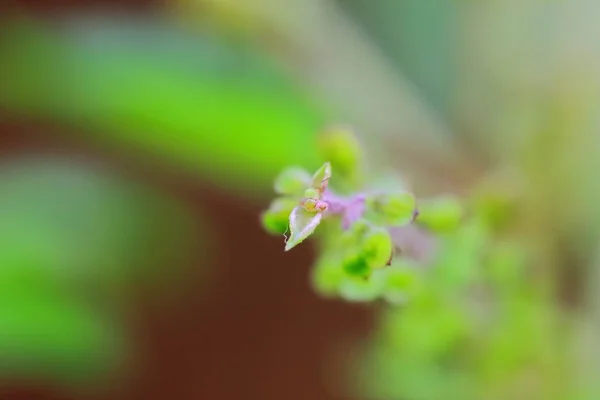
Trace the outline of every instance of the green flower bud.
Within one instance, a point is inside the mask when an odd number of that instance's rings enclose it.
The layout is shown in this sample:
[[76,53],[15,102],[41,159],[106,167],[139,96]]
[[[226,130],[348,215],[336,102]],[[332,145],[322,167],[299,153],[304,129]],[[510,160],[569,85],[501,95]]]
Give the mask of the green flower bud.
[[463,208],[458,199],[451,197],[443,197],[419,203],[419,214],[416,220],[418,224],[427,228],[437,233],[446,233],[455,231],[459,226],[463,218]]
[[300,196],[306,188],[310,187],[312,179],[309,173],[303,169],[298,167],[289,167],[282,171],[275,181],[274,188],[275,192],[280,194],[287,195]]
[[377,271],[368,278],[346,277],[341,283],[339,289],[339,293],[342,298],[348,301],[357,302],[369,302],[378,299],[383,293],[385,286],[385,281],[381,271]]
[[374,223],[387,226],[402,226],[412,222],[416,208],[416,202],[414,196],[409,192],[395,192],[387,194],[378,194],[367,197],[365,201],[366,210],[365,211],[365,217]]
[[393,247],[393,243],[390,235],[387,230],[380,228],[374,228],[364,237],[361,247],[361,254],[367,264],[369,269],[376,269],[385,267],[388,264],[392,257]]
[[328,129],[319,135],[318,140],[318,149],[322,158],[330,161],[337,174],[343,179],[354,182],[357,178],[363,161],[363,154],[361,146],[351,129],[345,127],[339,126]]
[[359,246],[363,240],[365,236],[372,228],[368,221],[364,219],[359,219],[352,224],[346,231],[344,231],[340,239],[340,242],[343,247],[348,248]]
[[393,248],[393,243],[390,235],[385,229],[374,227],[364,220],[357,220],[349,229],[344,232],[340,238],[340,250],[346,253],[343,259],[343,268],[349,275],[356,276],[368,276],[375,269],[381,268],[387,265],[392,256]]
[[324,296],[330,297],[336,295],[341,283],[346,277],[346,275],[338,258],[331,255],[325,255],[320,258],[313,270],[312,277],[312,282],[313,286],[317,292]]
[[344,258],[342,263],[343,269],[348,275],[358,277],[368,277],[371,273],[371,269],[368,261],[366,257],[360,252],[352,252]]
[[265,211],[262,215],[261,221],[264,229],[271,234],[276,235],[284,234],[288,229],[290,214],[297,204],[296,200],[288,198],[278,198],[272,202],[268,210]]

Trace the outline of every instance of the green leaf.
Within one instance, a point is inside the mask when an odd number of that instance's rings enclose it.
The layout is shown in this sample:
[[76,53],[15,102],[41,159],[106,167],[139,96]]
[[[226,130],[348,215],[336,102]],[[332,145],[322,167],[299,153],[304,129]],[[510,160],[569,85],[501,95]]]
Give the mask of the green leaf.
[[300,196],[311,184],[311,175],[305,170],[299,167],[290,167],[282,171],[275,181],[274,188],[276,193],[286,195],[295,195]]
[[314,189],[318,189],[322,191],[327,188],[328,182],[332,175],[332,171],[331,164],[327,161],[313,176],[312,186]]
[[112,321],[95,309],[87,307],[81,302],[65,300],[49,296],[32,296],[14,293],[0,293],[0,304],[2,311],[0,318],[0,353],[2,357],[0,364],[0,374],[5,378],[22,378],[50,380],[65,384],[88,383],[107,377],[122,362],[125,350],[122,334]]
[[83,17],[75,24],[66,24],[59,29],[33,24],[5,24],[0,32],[0,105],[6,112],[21,114],[23,118],[47,118],[76,127],[73,131],[108,145],[116,145],[132,151],[142,151],[196,173],[202,174],[213,183],[238,190],[251,189],[247,194],[258,194],[272,185],[271,177],[290,164],[318,166],[313,143],[317,131],[323,122],[323,113],[310,94],[300,87],[271,56],[250,42],[229,39],[206,31],[193,33],[169,22],[115,20]]
[[137,282],[142,275],[149,277],[161,258],[166,257],[177,247],[178,252],[189,250],[187,239],[195,236],[194,229],[185,222],[189,216],[182,208],[148,188],[116,177],[100,168],[93,168],[86,164],[50,157],[46,158],[24,157],[1,163],[0,169],[0,276],[12,269],[17,276],[25,272],[24,265],[33,272],[37,270],[37,278],[56,279],[68,287],[86,284],[86,293],[93,293],[92,289],[110,292],[132,279]]
[[291,235],[286,244],[285,251],[288,251],[302,242],[313,233],[321,221],[323,214],[321,213],[312,213],[308,212],[301,207],[295,207],[289,217],[289,223]]
[[297,206],[298,202],[297,200],[290,198],[278,198],[273,201],[270,206],[269,209],[262,214],[261,220],[263,228],[269,233],[275,235],[283,234],[287,231],[289,223],[289,218],[291,211]]
[[416,202],[413,193],[402,191],[398,192],[371,195],[366,198],[365,203],[366,208],[365,213],[365,218],[379,225],[392,226],[402,226],[411,222],[413,218],[416,207]]

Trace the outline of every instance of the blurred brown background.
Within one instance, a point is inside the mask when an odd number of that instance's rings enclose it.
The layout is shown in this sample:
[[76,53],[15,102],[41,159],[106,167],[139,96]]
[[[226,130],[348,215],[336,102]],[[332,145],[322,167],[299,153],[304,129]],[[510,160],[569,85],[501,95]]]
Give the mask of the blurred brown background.
[[[73,141],[65,140],[58,127],[19,123],[0,116],[0,153],[3,157],[23,153],[76,155],[108,160],[124,173],[158,187],[183,200],[197,210],[210,210],[210,217],[220,244],[237,243],[232,247],[220,246],[214,250],[216,258],[212,268],[210,282],[207,286],[201,275],[184,291],[171,296],[167,305],[142,296],[135,305],[130,324],[140,355],[134,376],[128,377],[122,385],[101,389],[92,399],[290,399],[339,399],[325,383],[324,378],[342,371],[344,365],[336,365],[330,350],[341,338],[350,339],[368,335],[370,315],[368,308],[319,299],[311,289],[308,280],[311,255],[309,246],[299,248],[294,254],[282,253],[282,240],[264,235],[258,222],[261,207],[227,195],[212,187],[207,187],[175,173],[169,174],[163,166],[154,169],[151,163],[132,163],[116,154]],[[44,399],[76,399],[89,397],[60,394],[60,390],[47,387],[32,387],[27,382],[20,386],[13,384],[9,387],[0,386],[0,398],[8,400]],[[46,2],[22,2],[34,10],[51,8]],[[53,2],[57,8],[72,6],[72,2]],[[202,251],[193,255],[200,260],[206,259]],[[189,267],[202,269],[202,263]]]

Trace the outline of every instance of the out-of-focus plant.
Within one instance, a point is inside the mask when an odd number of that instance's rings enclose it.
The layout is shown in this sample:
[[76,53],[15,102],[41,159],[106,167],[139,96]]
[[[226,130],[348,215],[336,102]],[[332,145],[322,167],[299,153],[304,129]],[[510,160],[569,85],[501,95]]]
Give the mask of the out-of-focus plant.
[[511,203],[505,198],[473,195],[467,218],[453,231],[441,237],[432,261],[421,270],[416,287],[411,293],[410,301],[404,308],[391,308],[384,310],[381,316],[381,328],[374,341],[367,345],[366,359],[360,372],[363,378],[361,390],[370,394],[371,399],[569,399],[577,395],[580,388],[574,385],[578,374],[571,370],[568,354],[573,343],[570,336],[572,328],[543,286],[537,285],[525,247],[516,239],[506,235],[507,220],[496,218],[500,214],[515,216],[506,212]]
[[[101,168],[70,160],[29,156],[5,161],[0,164],[0,353],[0,378],[6,378],[50,380],[68,385],[99,380],[111,376],[128,357],[127,335],[120,321],[127,308],[129,292],[153,288],[154,281],[180,276],[178,262],[184,261],[192,243],[196,242],[196,230],[188,223],[184,209],[172,201],[140,185],[127,184]],[[158,267],[175,260],[168,275]]]
[[39,20],[15,20],[2,25],[0,32],[0,75],[4,78],[0,90],[0,109],[15,117],[56,121],[97,142],[106,143],[163,159],[184,170],[202,174],[214,184],[234,190],[253,189],[245,193],[260,193],[257,188],[268,188],[269,176],[291,162],[316,166],[315,154],[309,150],[313,134],[322,122],[324,110],[296,84],[268,54],[242,38],[231,38],[218,35],[208,29],[194,32],[164,20],[145,18],[122,21],[100,16],[88,15],[51,22]]

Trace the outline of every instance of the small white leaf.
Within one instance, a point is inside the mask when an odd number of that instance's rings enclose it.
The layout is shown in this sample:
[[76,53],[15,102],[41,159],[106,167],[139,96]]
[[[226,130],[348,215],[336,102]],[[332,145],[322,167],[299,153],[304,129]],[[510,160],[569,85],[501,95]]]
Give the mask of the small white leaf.
[[312,213],[308,212],[301,207],[297,207],[290,213],[290,227],[291,235],[286,244],[285,251],[288,251],[300,243],[313,233],[321,221],[323,214],[321,213]]

